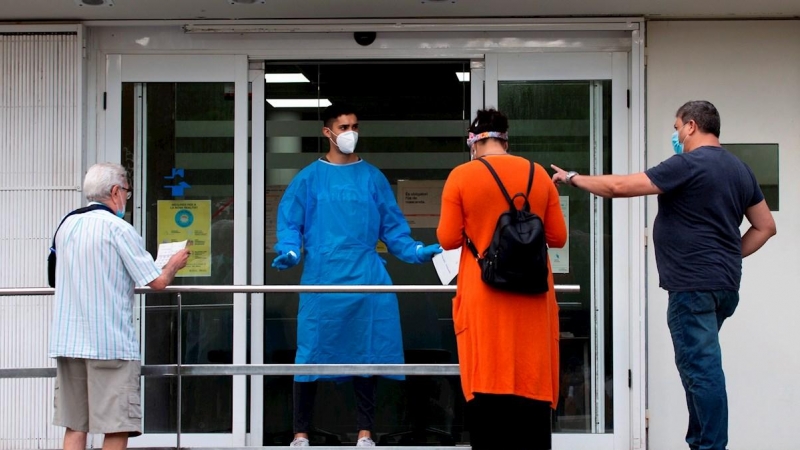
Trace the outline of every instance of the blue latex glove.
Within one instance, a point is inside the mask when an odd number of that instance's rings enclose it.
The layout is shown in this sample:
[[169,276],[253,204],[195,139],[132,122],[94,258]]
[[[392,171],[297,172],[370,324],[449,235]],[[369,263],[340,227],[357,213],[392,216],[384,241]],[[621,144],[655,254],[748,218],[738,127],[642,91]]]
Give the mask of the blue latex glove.
[[442,247],[438,244],[433,244],[426,246],[418,246],[416,250],[416,255],[418,259],[422,262],[426,262],[431,261],[432,257],[437,254],[441,253],[443,251]]
[[278,255],[272,262],[271,266],[279,270],[284,270],[292,267],[298,264],[299,260],[297,255],[294,251],[290,251],[287,253]]

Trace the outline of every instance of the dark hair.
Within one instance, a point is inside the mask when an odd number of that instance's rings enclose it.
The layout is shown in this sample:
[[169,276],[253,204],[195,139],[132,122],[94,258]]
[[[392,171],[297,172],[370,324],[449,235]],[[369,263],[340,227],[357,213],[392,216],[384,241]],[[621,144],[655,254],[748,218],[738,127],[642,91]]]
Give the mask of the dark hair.
[[324,126],[330,128],[334,121],[339,117],[343,115],[357,115],[355,109],[349,105],[341,104],[332,104],[325,109],[322,113],[322,119]]
[[475,118],[469,127],[469,131],[475,134],[491,131],[500,132],[508,132],[508,118],[500,112],[494,109],[489,109],[487,110],[478,110]]
[[714,105],[707,101],[689,101],[679,108],[676,114],[676,118],[679,118],[684,124],[693,119],[697,125],[699,130],[706,133],[710,133],[719,138],[720,134],[720,129],[721,123],[719,114]]

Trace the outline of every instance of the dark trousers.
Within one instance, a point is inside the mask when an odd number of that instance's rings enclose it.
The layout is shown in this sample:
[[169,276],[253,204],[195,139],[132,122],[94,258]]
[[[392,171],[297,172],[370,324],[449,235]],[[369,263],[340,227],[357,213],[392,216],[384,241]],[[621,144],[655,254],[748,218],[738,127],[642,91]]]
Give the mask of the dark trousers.
[[476,394],[475,398],[466,404],[466,425],[469,432],[471,448],[475,450],[491,450],[504,449],[527,450],[551,450],[551,408],[548,402],[534,400],[514,395]]
[[[372,430],[374,424],[377,389],[377,377],[363,377],[355,376],[353,380],[357,409],[357,430]],[[294,433],[309,433],[311,426],[311,421],[317,389],[317,382],[294,382]]]
[[739,301],[738,291],[690,291],[690,292],[669,292],[668,322],[675,353],[675,360],[685,392],[689,416],[689,422],[686,439],[691,450],[724,450],[728,442],[728,408],[726,388],[719,339],[719,331],[724,321],[734,313]]

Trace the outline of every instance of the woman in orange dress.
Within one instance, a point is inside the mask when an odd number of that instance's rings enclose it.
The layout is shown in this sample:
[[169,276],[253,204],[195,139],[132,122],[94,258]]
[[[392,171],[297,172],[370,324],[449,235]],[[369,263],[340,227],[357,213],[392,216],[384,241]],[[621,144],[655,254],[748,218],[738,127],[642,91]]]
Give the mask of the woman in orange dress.
[[[468,235],[479,251],[489,247],[498,217],[510,207],[490,172],[477,158],[484,158],[496,171],[510,195],[526,191],[530,166],[528,159],[508,154],[508,120],[500,111],[480,110],[471,125],[468,143],[473,161],[458,166],[449,175],[443,190],[441,216],[437,232],[438,239],[444,249],[462,248],[456,295],[453,302],[453,316],[457,341],[462,387],[467,403],[467,425],[473,450],[505,448],[522,449],[551,449],[551,411],[557,406],[559,383],[559,320],[551,267],[548,260],[548,291],[541,294],[522,294],[496,289],[482,282],[480,267],[466,245],[464,235]],[[561,247],[566,243],[567,231],[556,188],[545,169],[534,163],[534,181],[528,198],[531,210],[543,220],[548,247]],[[517,198],[517,207],[521,207],[522,199]]]

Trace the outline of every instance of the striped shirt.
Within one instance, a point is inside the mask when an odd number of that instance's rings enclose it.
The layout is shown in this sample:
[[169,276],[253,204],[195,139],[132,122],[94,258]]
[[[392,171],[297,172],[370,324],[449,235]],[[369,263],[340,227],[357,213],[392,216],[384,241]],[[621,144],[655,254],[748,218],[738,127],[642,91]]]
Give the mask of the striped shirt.
[[67,217],[56,236],[57,257],[55,303],[48,356],[94,359],[140,360],[139,344],[133,322],[134,287],[147,285],[161,274],[152,257],[145,249],[143,239],[131,225],[105,210],[96,210]]

